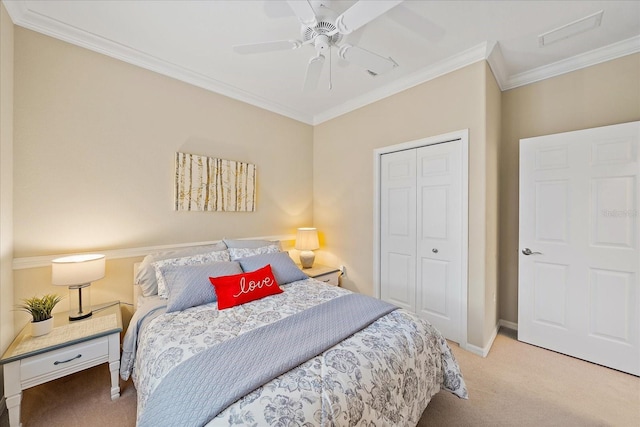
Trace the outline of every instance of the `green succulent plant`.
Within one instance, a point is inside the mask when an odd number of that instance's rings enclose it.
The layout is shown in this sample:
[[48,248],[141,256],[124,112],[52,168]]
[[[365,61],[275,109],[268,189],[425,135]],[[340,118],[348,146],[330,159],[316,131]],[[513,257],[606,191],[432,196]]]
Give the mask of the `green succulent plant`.
[[38,297],[34,297],[22,300],[24,304],[17,306],[18,310],[31,314],[34,323],[46,320],[52,317],[52,311],[56,304],[62,300],[62,297],[55,294],[47,294],[40,298]]

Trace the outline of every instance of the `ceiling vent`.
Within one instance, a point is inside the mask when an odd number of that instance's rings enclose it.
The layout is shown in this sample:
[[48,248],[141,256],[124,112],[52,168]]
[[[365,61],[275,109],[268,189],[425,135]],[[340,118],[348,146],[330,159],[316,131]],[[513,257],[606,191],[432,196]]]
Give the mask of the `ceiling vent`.
[[545,33],[538,36],[539,46],[543,47],[556,42],[572,37],[576,35],[596,28],[601,25],[602,18],[604,10],[600,10],[599,12],[593,14],[560,27]]

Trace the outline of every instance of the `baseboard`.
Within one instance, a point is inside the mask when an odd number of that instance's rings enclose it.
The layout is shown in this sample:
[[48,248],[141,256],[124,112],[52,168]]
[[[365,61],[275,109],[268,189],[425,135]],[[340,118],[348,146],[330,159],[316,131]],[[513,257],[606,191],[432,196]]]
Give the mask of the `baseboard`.
[[518,324],[513,322],[508,321],[501,319],[500,319],[498,323],[498,326],[517,331],[518,329]]
[[461,345],[462,348],[470,352],[485,358],[488,354],[496,338],[500,325],[496,324],[488,343],[484,348],[467,343],[465,345]]

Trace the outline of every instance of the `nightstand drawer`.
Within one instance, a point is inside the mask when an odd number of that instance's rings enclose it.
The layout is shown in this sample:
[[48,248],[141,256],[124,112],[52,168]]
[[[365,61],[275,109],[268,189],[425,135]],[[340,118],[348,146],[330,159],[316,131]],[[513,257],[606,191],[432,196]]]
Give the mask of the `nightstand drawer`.
[[66,347],[24,359],[20,366],[20,377],[23,382],[27,382],[31,379],[43,375],[55,374],[58,370],[67,372],[74,371],[74,368],[84,369],[88,362],[103,358],[106,363],[108,359],[109,350],[108,337],[105,336],[100,338]]
[[314,277],[315,279],[326,283],[333,286],[339,286],[339,272],[332,272],[330,273],[324,274],[317,276]]

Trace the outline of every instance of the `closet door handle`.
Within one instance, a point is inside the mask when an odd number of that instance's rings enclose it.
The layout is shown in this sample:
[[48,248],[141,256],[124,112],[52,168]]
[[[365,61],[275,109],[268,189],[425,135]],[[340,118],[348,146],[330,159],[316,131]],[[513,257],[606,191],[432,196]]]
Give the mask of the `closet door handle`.
[[433,248],[432,251],[434,253],[438,253],[439,252],[437,248]]

